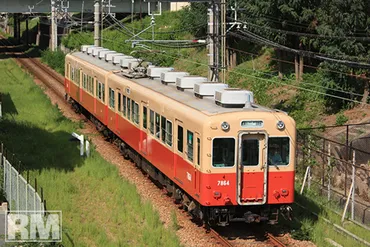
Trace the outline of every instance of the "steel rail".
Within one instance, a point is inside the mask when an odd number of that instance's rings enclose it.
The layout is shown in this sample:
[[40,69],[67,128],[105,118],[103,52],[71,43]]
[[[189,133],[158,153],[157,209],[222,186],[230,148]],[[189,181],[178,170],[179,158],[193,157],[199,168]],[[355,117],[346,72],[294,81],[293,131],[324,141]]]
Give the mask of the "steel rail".
[[222,245],[226,247],[233,247],[233,245],[227,240],[218,233],[213,229],[211,227],[210,232],[217,240],[219,240]]
[[270,233],[267,233],[268,240],[269,240],[274,247],[285,247],[287,246],[278,239]]

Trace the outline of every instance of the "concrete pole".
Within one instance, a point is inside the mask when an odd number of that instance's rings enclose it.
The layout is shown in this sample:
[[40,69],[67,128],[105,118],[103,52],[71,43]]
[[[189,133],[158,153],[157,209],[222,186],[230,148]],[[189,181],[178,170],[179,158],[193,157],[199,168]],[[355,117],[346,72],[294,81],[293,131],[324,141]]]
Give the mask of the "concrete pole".
[[100,18],[101,10],[100,1],[95,1],[94,8],[94,45],[97,46],[101,46],[101,37],[100,22]]
[[26,45],[28,48],[29,44],[29,22],[28,17],[27,15],[26,22],[26,35],[25,33],[26,37]]
[[209,38],[208,47],[208,56],[209,60],[208,65],[209,65],[208,76],[208,80],[211,81],[213,76],[214,57],[214,41],[213,37],[214,33],[214,28],[213,23],[214,25],[214,19],[213,12],[212,8],[209,8],[208,11],[208,40]]
[[17,41],[18,39],[18,20],[17,22],[18,18],[18,14],[16,13],[14,13],[13,18],[13,36]]
[[4,32],[7,33],[8,33],[8,15],[7,13],[4,21]]
[[51,49],[52,51],[56,51],[58,45],[57,40],[57,34],[56,11],[55,1],[53,0],[51,2],[51,37]]

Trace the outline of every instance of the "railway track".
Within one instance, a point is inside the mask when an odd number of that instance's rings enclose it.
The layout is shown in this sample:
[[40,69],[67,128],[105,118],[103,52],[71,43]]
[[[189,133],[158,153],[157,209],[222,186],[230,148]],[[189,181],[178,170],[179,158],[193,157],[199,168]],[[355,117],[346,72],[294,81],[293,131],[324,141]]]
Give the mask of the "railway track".
[[210,234],[211,234],[225,247],[233,247],[233,244],[232,244],[218,233],[218,232],[213,229],[210,229]]
[[[41,81],[42,83],[54,92],[56,96],[57,96],[64,101],[64,77],[58,74],[38,60],[34,58],[28,57],[24,57],[24,53],[15,55],[14,59],[20,64],[28,71]],[[209,233],[219,244],[225,247],[231,247],[240,246],[240,244],[236,244],[232,243],[212,228]],[[286,246],[278,239],[268,232],[266,235],[266,242],[263,243],[268,244],[277,247],[282,247]],[[11,47],[11,44],[6,44],[0,41],[0,45],[4,47]],[[92,122],[87,121],[92,125]],[[2,37],[0,34],[0,38]]]
[[267,236],[269,241],[272,246],[277,247],[285,247],[287,246],[283,243],[277,238],[270,233],[267,233]]

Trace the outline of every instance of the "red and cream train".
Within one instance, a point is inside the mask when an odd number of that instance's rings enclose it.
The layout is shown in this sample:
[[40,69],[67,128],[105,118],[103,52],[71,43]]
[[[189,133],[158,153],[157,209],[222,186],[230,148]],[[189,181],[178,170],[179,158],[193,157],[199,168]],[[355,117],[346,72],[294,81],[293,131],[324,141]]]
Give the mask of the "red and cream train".
[[88,114],[97,127],[118,144],[123,155],[132,160],[155,180],[162,184],[165,189],[194,216],[211,224],[226,225],[233,221],[257,222],[262,221],[276,222],[279,210],[289,212],[294,199],[295,147],[296,130],[294,120],[285,113],[277,110],[269,109],[253,103],[253,94],[245,90],[227,88],[226,84],[206,82],[205,78],[190,76],[183,72],[174,72],[171,68],[141,67],[140,60],[97,47],[83,45],[83,51],[66,55],[65,84],[66,95],[76,108]]

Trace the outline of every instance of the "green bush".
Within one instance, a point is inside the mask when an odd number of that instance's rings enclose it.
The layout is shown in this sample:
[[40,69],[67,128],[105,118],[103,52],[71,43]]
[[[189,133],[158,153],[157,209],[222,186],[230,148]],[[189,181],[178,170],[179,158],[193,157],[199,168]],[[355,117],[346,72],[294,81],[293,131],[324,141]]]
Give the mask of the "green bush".
[[63,75],[64,75],[65,58],[65,54],[60,50],[58,50],[54,52],[48,49],[48,50],[43,51],[41,54],[41,60],[59,73]]
[[347,117],[342,113],[344,112],[341,112],[337,114],[336,119],[336,125],[343,125],[348,121],[348,117]]
[[308,219],[304,219],[300,228],[292,233],[291,235],[294,239],[301,240],[311,240],[312,238],[311,234],[312,234],[314,228],[313,223],[312,221]]

